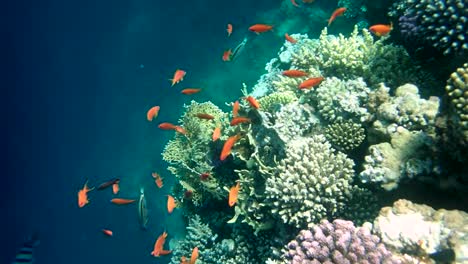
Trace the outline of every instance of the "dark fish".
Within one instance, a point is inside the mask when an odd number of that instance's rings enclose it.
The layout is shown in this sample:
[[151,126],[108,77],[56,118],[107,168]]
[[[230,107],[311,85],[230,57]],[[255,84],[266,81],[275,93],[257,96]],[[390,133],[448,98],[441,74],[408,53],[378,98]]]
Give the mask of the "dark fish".
[[97,190],[103,190],[113,185],[114,184],[119,182],[121,180],[117,178],[114,178],[108,181],[103,183],[97,187]]
[[144,193],[144,189],[142,187],[140,190],[140,196],[138,204],[138,215],[139,221],[141,228],[145,230],[147,229],[148,220],[148,214],[146,200]]
[[247,37],[245,37],[243,41],[238,45],[236,47],[231,54],[230,58],[232,62],[233,61],[241,54],[244,49],[245,45],[247,42]]
[[31,263],[34,261],[33,254],[34,249],[39,245],[40,241],[38,237],[38,234],[36,233],[26,242],[25,242],[23,246],[17,254],[14,261],[13,260],[12,264]]

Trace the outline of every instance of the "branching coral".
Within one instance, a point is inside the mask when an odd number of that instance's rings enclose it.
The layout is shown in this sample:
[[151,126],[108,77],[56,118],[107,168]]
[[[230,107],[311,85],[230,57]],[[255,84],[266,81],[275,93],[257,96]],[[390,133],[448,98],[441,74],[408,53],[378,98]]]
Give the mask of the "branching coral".
[[280,161],[277,168],[279,172],[267,179],[265,192],[268,200],[271,204],[273,213],[279,217],[284,223],[293,225],[299,228],[303,228],[318,221],[324,217],[336,215],[342,208],[346,198],[344,194],[348,192],[351,188],[350,183],[354,174],[353,166],[354,162],[341,153],[335,153],[329,144],[323,136],[314,136],[310,138],[299,138],[288,143],[286,147],[286,158]]
[[458,137],[468,145],[468,63],[464,63],[463,67],[458,68],[454,73],[453,72],[447,82],[446,89],[447,94],[450,100],[451,113],[450,117],[454,125],[455,130]]
[[339,121],[331,124],[325,128],[324,134],[327,139],[333,146],[339,150],[344,151],[350,151],[354,149],[360,145],[364,141],[365,137],[365,131],[363,127],[359,124],[351,121]]
[[282,105],[286,105],[298,99],[294,92],[290,91],[286,91],[282,92],[274,92],[268,95],[263,97],[258,100],[260,104],[262,107],[262,111],[266,111],[271,113],[277,111]]

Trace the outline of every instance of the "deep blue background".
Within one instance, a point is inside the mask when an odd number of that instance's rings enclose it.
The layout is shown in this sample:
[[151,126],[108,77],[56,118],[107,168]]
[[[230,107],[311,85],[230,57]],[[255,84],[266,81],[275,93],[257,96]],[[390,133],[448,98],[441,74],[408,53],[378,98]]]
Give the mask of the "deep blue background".
[[[245,74],[243,81],[220,60],[224,50],[242,40],[249,25],[255,23],[256,14],[278,5],[280,1],[206,1],[159,1],[149,0],[127,1],[68,1],[64,0],[34,1],[19,0],[7,6],[4,18],[7,31],[2,38],[7,48],[7,80],[5,101],[2,105],[6,136],[3,183],[1,204],[3,213],[2,251],[0,263],[9,263],[26,238],[34,231],[40,231],[41,243],[36,253],[37,263],[155,263],[149,254],[155,239],[168,225],[163,195],[169,192],[169,186],[157,191],[149,176],[152,170],[160,171],[169,183],[171,177],[161,161],[160,153],[171,134],[163,133],[156,128],[157,123],[146,123],[145,115],[148,108],[157,104],[161,106],[160,120],[175,122],[182,111],[182,104],[190,100],[178,94],[182,86],[170,88],[168,79],[178,67],[188,71],[184,86],[203,86],[209,84],[211,78],[220,78],[220,86],[206,88],[212,90],[194,98],[199,101],[210,99],[217,103],[234,100],[238,95],[241,81],[253,83],[266,60],[259,60],[256,65],[263,65]],[[150,232],[139,231],[134,206],[116,208],[107,201],[112,197],[108,192],[90,192],[90,205],[80,209],[77,207],[76,194],[88,178],[93,187],[106,179],[118,176],[122,178],[121,195],[132,198],[137,196],[139,186],[145,186],[152,210]],[[233,23],[236,28],[228,44],[225,29],[227,23]],[[116,234],[111,240],[102,236],[100,228],[112,228]],[[244,60],[255,58],[256,52],[246,53]],[[222,77],[214,69],[230,73]],[[226,82],[222,81],[229,77],[234,78]]]

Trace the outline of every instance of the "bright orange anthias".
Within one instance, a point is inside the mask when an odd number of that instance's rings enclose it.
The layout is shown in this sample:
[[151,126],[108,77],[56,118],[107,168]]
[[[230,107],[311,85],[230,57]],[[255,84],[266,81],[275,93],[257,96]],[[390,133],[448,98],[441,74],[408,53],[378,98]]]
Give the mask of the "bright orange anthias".
[[166,195],[168,196],[167,205],[167,207],[168,213],[172,213],[175,207],[176,207],[176,203],[174,198],[170,195]]
[[232,24],[227,24],[227,29],[226,30],[228,34],[228,37],[232,34],[233,28]]
[[228,138],[224,144],[223,147],[222,151],[220,155],[220,160],[222,161],[226,159],[231,153],[232,148],[238,139],[240,139],[240,135],[238,134]]
[[249,27],[249,30],[256,33],[257,34],[263,33],[269,31],[273,29],[273,26],[264,24],[256,24]]
[[393,23],[388,24],[390,25],[380,24],[374,25],[370,27],[369,26],[369,31],[370,31],[375,34],[375,35],[379,37],[388,35],[392,30],[393,28]]
[[229,194],[228,203],[230,207],[234,206],[236,203],[238,198],[238,194],[240,189],[240,182],[237,182],[237,184],[235,186],[231,187]]
[[232,52],[230,48],[229,50],[224,51],[223,53],[222,60],[225,61],[229,61],[231,60],[231,56]]
[[245,98],[251,106],[252,107],[256,109],[259,109],[260,108],[260,104],[258,102],[255,98],[251,96],[248,96]]
[[239,117],[235,117],[231,120],[230,124],[231,126],[235,126],[242,123],[250,123],[251,121],[251,119],[246,117],[241,117],[237,116]]
[[165,233],[164,231],[157,239],[154,245],[154,248],[152,252],[151,253],[152,256],[157,257],[170,254],[173,251],[169,250],[165,250],[163,249],[167,235],[166,231]]
[[170,79],[172,83],[171,87],[172,86],[173,86],[183,80],[183,79],[186,74],[186,72],[182,70],[178,69],[177,69],[172,79]]
[[289,77],[303,77],[308,75],[308,73],[300,70],[286,70],[282,72],[282,75]]
[[334,11],[329,19],[328,24],[328,26],[330,26],[332,22],[337,18],[335,17],[342,16],[346,10],[346,8],[342,7],[340,8],[338,8]]
[[293,43],[297,43],[297,40],[292,37],[287,33],[285,33],[285,39],[289,42],[295,44]]
[[155,106],[151,108],[150,108],[147,113],[147,120],[150,121],[151,121],[158,116],[158,115],[160,108],[159,106]]
[[316,77],[314,78],[310,78],[304,81],[300,84],[299,84],[298,88],[301,89],[310,89],[320,84],[324,79],[323,77]]
[[184,89],[180,92],[183,94],[187,95],[191,95],[197,93],[201,91],[201,89],[197,88],[188,88]]
[[233,117],[237,117],[238,116],[239,108],[240,108],[240,104],[238,100],[237,100],[233,103],[233,107],[232,114],[233,112]]
[[85,182],[83,189],[79,190],[78,193],[78,205],[80,209],[89,203],[89,199],[88,198],[87,193],[93,190],[95,188],[89,188],[87,185],[88,181]]
[[213,141],[217,141],[220,138],[221,134],[221,129],[219,126],[217,127],[213,130],[212,139]]
[[162,178],[158,173],[154,172],[153,171],[152,176],[155,180],[155,182],[158,188],[162,188],[163,186],[163,180]]
[[209,114],[203,113],[197,113],[195,116],[201,119],[209,120],[213,120],[214,118],[214,116]]

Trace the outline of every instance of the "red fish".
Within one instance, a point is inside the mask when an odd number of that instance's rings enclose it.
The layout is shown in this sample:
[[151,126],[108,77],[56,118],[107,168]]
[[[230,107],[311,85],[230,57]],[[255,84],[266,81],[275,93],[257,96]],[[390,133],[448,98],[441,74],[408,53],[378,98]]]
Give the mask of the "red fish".
[[238,193],[240,189],[240,182],[236,182],[238,183],[234,186],[230,188],[229,196],[228,199],[228,203],[230,207],[234,206],[237,201],[238,197]]
[[304,81],[300,84],[299,85],[299,89],[309,89],[314,87],[321,83],[324,79],[323,77],[316,77],[314,78],[310,78]]
[[158,173],[154,172],[153,171],[152,176],[155,180],[155,182],[158,188],[162,188],[163,186],[163,180],[162,178]]
[[285,39],[289,42],[295,44],[293,43],[297,43],[297,40],[292,37],[287,34],[289,33],[285,33]]
[[231,59],[231,53],[232,55],[231,49],[224,51],[222,58],[223,61],[230,61]]
[[389,33],[390,33],[393,28],[393,23],[390,23],[390,25],[380,24],[374,25],[369,28],[369,32],[370,31],[375,34],[375,35],[379,37],[384,36],[385,36]]
[[220,138],[221,134],[221,129],[219,126],[215,128],[212,135],[212,139],[213,141],[217,141]]
[[87,185],[87,180],[83,188],[84,189],[79,190],[78,195],[78,206],[81,208],[88,204],[89,202],[89,200],[87,194],[88,192],[93,190],[95,188],[89,188]]
[[166,130],[175,130],[176,126],[171,123],[165,122],[161,123],[157,126],[161,129]]
[[328,21],[328,26],[330,26],[330,25],[336,18],[336,17],[340,16],[344,15],[343,14],[346,10],[346,8],[342,7],[341,8],[337,8],[332,14]]
[[151,108],[150,108],[147,113],[147,120],[150,121],[151,121],[158,116],[158,115],[160,108],[159,106],[155,106]]
[[190,260],[190,264],[195,264],[198,257],[199,256],[198,247],[194,247],[192,251],[192,252]]
[[233,104],[233,117],[237,117],[238,116],[238,112],[240,107],[239,101],[237,99]]
[[113,232],[110,230],[106,229],[102,229],[103,234],[109,237],[112,237],[113,236]]
[[220,160],[222,161],[226,159],[231,153],[232,148],[236,142],[240,137],[240,135],[238,134],[228,138],[224,144],[223,147],[222,151],[220,155]]
[[118,183],[120,180],[117,178],[113,178],[115,179],[112,179],[108,181],[103,183],[97,187],[97,190],[103,190],[113,185],[114,184]]
[[245,98],[253,108],[258,109],[260,108],[260,104],[258,102],[254,97],[250,96],[249,96]]
[[231,120],[230,125],[233,126],[243,123],[250,123],[251,121],[251,119],[246,117],[241,117],[237,116],[239,117],[235,117]]
[[289,77],[303,77],[308,75],[309,74],[305,72],[300,70],[286,70],[282,72],[282,75]]
[[233,28],[232,24],[227,24],[227,29],[226,30],[228,34],[228,38],[232,33]]
[[214,119],[214,116],[210,115],[211,114],[201,113],[197,113],[196,116],[197,117],[201,119],[212,120]]
[[119,191],[119,182],[117,182],[112,185],[113,194],[117,194]]
[[186,74],[186,72],[182,70],[178,69],[177,69],[172,79],[169,79],[172,81],[172,85],[170,86],[173,86],[183,80],[183,79]]
[[256,24],[249,27],[249,30],[256,33],[257,34],[263,33],[268,31],[272,30],[273,26],[264,24]]
[[189,95],[197,93],[201,91],[201,89],[195,88],[187,88],[185,89],[184,89],[180,92],[183,94]]
[[184,135],[187,135],[187,133],[185,129],[183,127],[179,126],[175,126],[175,128],[174,128],[176,132],[180,133]]
[[132,199],[116,198],[115,198],[110,201],[113,203],[119,205],[126,205],[134,202],[137,200]]
[[152,256],[157,257],[170,254],[173,251],[169,250],[165,250],[163,249],[167,235],[166,231],[165,233],[164,231],[157,239],[154,245],[154,248],[152,252],[151,253]]
[[294,6],[299,7],[299,5],[294,1],[296,0],[291,0],[291,2]]
[[174,198],[170,195],[166,195],[168,196],[167,205],[167,207],[168,213],[172,213],[175,207],[176,207],[176,203]]

